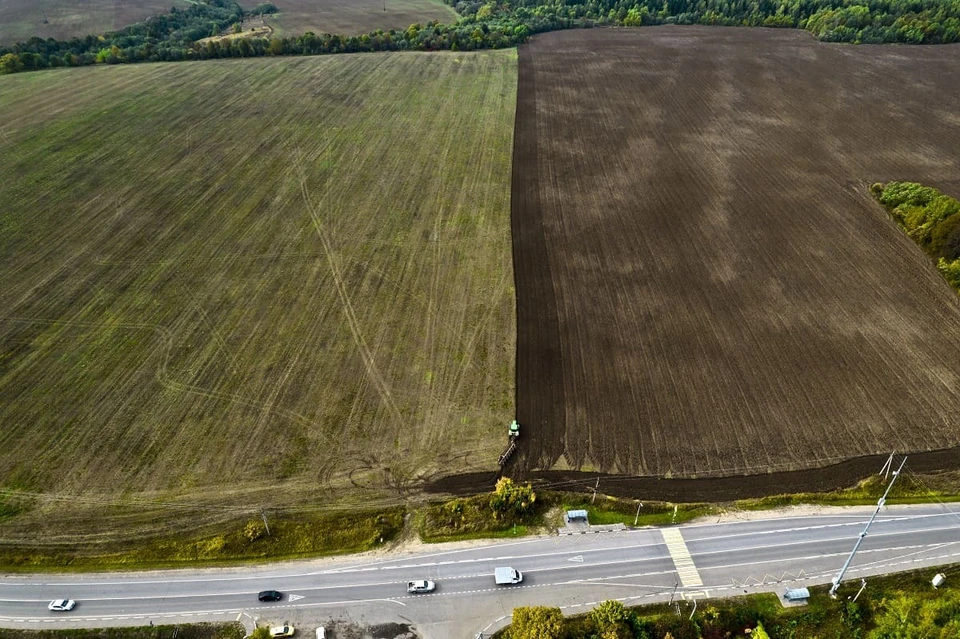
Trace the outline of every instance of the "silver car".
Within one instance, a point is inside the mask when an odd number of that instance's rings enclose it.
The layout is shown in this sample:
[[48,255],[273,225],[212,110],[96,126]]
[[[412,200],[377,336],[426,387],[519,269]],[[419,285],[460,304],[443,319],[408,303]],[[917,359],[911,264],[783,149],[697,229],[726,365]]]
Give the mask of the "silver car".
[[51,611],[58,612],[64,612],[72,610],[75,607],[76,603],[74,600],[65,600],[61,599],[57,600],[51,601],[47,608]]
[[432,592],[435,588],[435,584],[433,581],[425,580],[421,580],[417,581],[413,581],[407,582],[407,592],[413,594]]

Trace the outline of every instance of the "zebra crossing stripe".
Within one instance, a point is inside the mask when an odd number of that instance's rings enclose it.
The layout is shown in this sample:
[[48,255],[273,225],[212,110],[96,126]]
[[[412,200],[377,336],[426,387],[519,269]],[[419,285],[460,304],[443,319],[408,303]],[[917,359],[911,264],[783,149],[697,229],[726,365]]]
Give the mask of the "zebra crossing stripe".
[[679,528],[665,528],[661,530],[664,541],[681,582],[684,587],[698,587],[704,585],[698,572]]

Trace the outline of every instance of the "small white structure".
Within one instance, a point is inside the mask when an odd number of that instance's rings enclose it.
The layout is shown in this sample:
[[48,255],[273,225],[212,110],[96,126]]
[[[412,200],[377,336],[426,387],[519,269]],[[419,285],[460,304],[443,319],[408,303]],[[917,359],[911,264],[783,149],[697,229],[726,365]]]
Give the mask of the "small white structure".
[[785,590],[783,597],[788,601],[802,601],[808,599],[810,596],[810,591],[806,588],[789,588]]
[[937,588],[945,582],[946,575],[943,573],[937,573],[932,580],[932,584],[935,589]]

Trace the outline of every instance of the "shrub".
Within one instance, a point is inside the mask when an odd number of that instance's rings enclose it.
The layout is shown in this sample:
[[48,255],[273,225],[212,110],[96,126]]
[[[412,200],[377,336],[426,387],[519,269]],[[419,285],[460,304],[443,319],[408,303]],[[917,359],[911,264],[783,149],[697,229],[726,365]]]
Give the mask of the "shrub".
[[511,515],[522,516],[532,511],[536,500],[536,495],[530,484],[524,486],[515,484],[510,478],[504,477],[498,480],[491,502],[491,506],[494,512],[494,516],[498,518],[504,515]]
[[632,623],[634,616],[621,602],[614,600],[609,600],[603,602],[591,611],[590,616],[598,631],[601,639],[633,639]]
[[559,608],[539,606],[519,607],[514,609],[510,634],[510,639],[559,639],[563,631],[563,615]]

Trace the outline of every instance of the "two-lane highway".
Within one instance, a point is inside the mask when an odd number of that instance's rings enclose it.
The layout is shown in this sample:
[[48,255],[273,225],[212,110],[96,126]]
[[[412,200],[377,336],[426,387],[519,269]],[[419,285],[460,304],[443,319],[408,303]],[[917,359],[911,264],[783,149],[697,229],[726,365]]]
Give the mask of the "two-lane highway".
[[[601,600],[617,598],[632,604],[675,596],[699,598],[768,590],[792,584],[828,583],[842,564],[873,510],[869,508],[824,510],[820,515],[774,517],[580,535],[539,537],[510,541],[422,547],[419,551],[295,562],[255,567],[122,574],[5,576],[0,583],[0,626],[27,627],[121,625],[258,618],[273,622],[288,620],[308,627],[319,621],[340,617],[372,623],[393,621],[413,624],[426,638],[475,637],[478,630],[504,623],[514,606],[538,604],[560,605],[570,612],[582,611]],[[960,562],[960,505],[889,507],[875,520],[846,579],[923,566]],[[522,585],[497,588],[492,576],[496,566],[511,566],[525,573]],[[437,581],[436,593],[408,596],[404,584],[413,578]],[[70,613],[50,613],[45,606],[57,597],[78,600],[78,607]],[[257,602],[257,591],[276,588],[286,595],[276,604]]]

